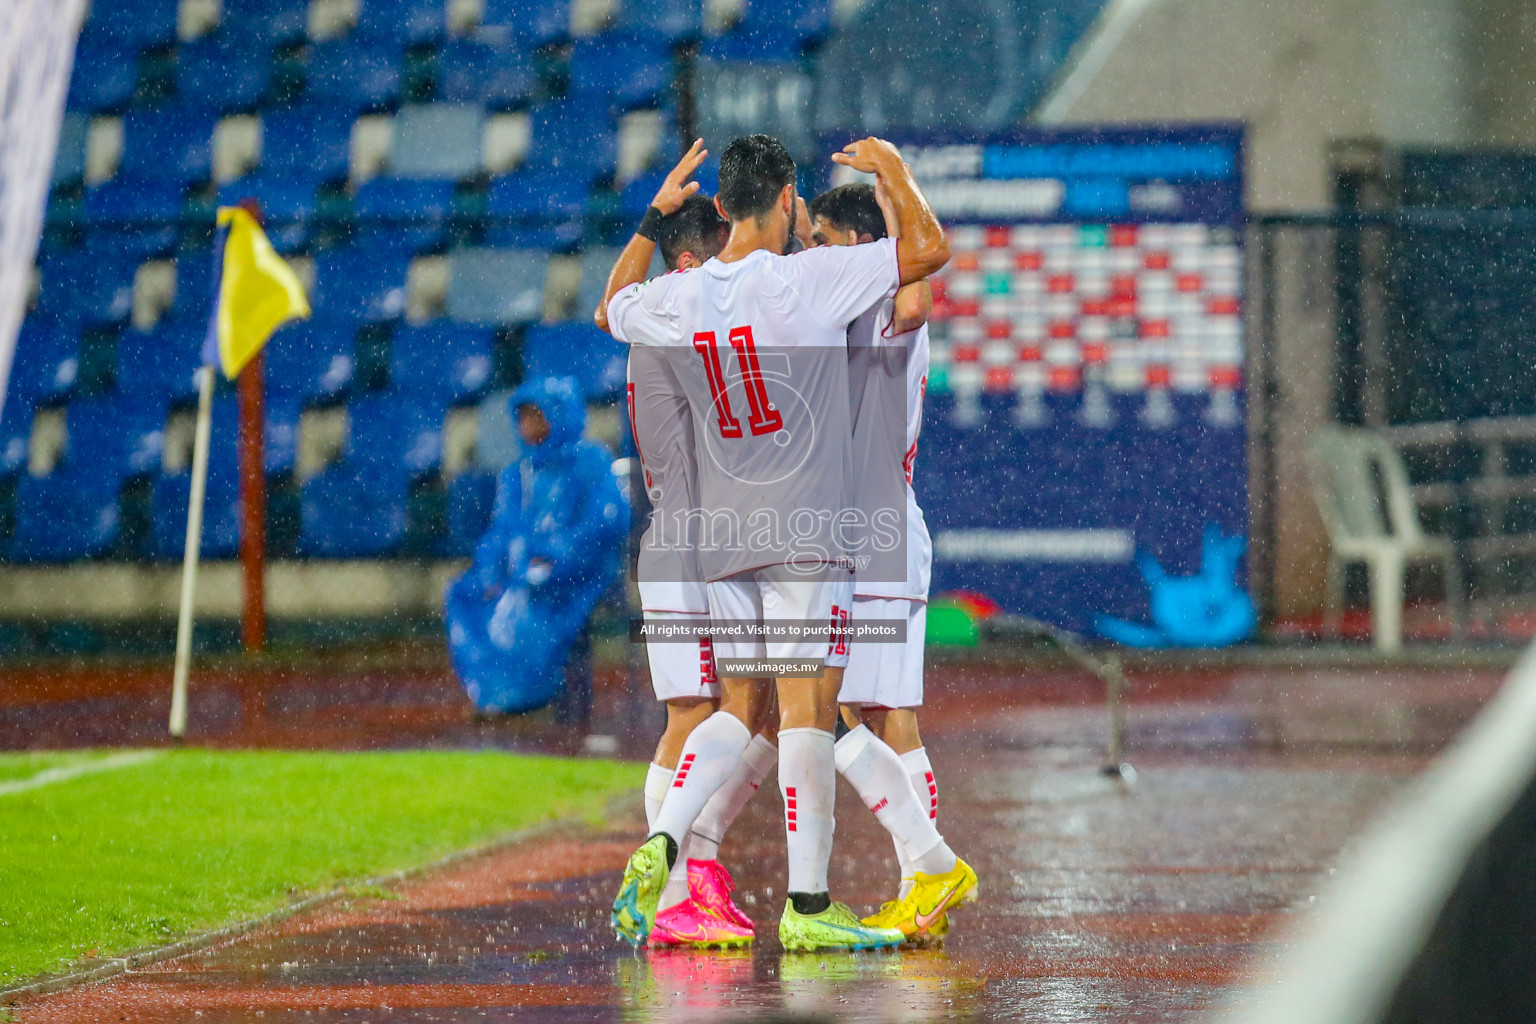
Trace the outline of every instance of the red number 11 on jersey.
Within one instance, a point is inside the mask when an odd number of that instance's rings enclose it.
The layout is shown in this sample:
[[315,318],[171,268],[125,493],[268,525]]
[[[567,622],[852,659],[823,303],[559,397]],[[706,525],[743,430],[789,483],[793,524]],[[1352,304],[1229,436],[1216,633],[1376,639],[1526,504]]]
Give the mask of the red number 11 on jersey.
[[[749,426],[753,436],[775,433],[784,427],[781,414],[769,400],[750,325],[730,329],[728,340],[737,357],[749,408]],[[741,426],[732,409],[726,387],[715,332],[697,332],[693,340],[693,347],[702,357],[720,434],[725,438],[741,438]]]

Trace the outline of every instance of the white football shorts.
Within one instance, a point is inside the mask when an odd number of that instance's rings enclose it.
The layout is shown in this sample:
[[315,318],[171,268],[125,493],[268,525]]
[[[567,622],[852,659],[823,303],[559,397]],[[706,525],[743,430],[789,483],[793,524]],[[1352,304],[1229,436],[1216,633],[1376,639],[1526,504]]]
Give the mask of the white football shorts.
[[725,626],[773,620],[792,621],[820,625],[795,640],[716,636],[713,647],[716,658],[762,658],[807,660],[825,657],[828,649],[831,607],[834,587],[825,569],[813,573],[797,572],[784,565],[774,565],[733,575],[706,585],[711,619]]
[[[712,642],[707,636],[696,641],[687,642],[651,640],[645,644],[653,690],[658,701],[692,698],[719,699],[719,687],[715,669]],[[709,620],[709,615],[683,612],[647,612],[643,616],[646,622],[678,622],[706,625]]]
[[918,600],[856,597],[853,603],[855,621],[866,623],[883,619],[906,620],[906,641],[901,643],[886,643],[863,640],[850,646],[847,665],[839,695],[839,703],[892,708],[914,708],[923,705],[923,669],[927,604]]
[[851,641],[848,633],[856,606],[854,598],[854,582],[852,573],[841,573],[835,570],[830,587],[832,592],[829,616],[831,632],[825,663],[828,668],[846,668],[849,664]]

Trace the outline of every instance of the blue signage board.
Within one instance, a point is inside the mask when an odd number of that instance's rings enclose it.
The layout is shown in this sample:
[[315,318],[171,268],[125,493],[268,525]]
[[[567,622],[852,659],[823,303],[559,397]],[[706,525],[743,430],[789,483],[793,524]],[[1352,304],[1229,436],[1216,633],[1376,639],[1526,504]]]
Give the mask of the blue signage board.
[[[983,138],[895,138],[949,234],[952,261],[933,281],[932,361],[914,481],[934,540],[933,592],[980,591],[1008,610],[1093,634],[1104,617],[1155,625],[1151,597],[1159,578],[1218,573],[1242,587],[1241,549],[1247,530],[1247,440],[1243,327],[1243,197],[1241,128],[1220,126],[1013,131]],[[1212,540],[1225,555],[1212,565]]]

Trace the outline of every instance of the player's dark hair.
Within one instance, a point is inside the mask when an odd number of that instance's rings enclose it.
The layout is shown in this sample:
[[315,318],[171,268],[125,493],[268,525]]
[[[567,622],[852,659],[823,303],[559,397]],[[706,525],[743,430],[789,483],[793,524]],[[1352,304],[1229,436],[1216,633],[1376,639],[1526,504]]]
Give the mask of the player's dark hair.
[[876,199],[875,186],[865,183],[851,183],[836,187],[818,196],[808,203],[808,211],[813,220],[820,218],[839,231],[852,231],[861,236],[867,234],[876,240],[887,237],[885,219]]
[[796,165],[789,153],[777,139],[763,134],[756,134],[735,139],[721,156],[718,197],[727,215],[734,221],[753,217],[762,220],[772,209],[782,189],[796,181]]
[[730,226],[717,212],[712,200],[698,193],[686,197],[679,210],[661,219],[657,235],[657,243],[668,270],[676,270],[678,261],[684,252],[691,252],[702,261],[717,256],[724,244],[724,237]]

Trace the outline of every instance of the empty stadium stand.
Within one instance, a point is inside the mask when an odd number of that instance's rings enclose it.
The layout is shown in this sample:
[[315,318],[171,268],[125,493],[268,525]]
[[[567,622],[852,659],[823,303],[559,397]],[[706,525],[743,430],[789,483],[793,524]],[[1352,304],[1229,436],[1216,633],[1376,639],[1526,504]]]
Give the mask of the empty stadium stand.
[[[314,319],[282,329],[266,351],[266,465],[277,499],[270,506],[276,547],[305,558],[466,555],[490,514],[495,470],[474,446],[474,403],[495,401],[527,374],[573,373],[596,403],[613,403],[623,388],[623,349],[589,324],[610,264],[676,151],[680,99],[691,82],[699,125],[714,137],[747,128],[781,131],[806,155],[847,97],[815,98],[819,54],[839,53],[840,32],[861,38],[890,19],[877,0],[225,0],[95,0],[76,53],[33,302],[22,334],[0,434],[0,502],[15,501],[13,534],[0,537],[0,561],[53,562],[90,558],[173,559],[180,557],[188,476],[182,453],[162,461],[159,447],[185,423],[211,307],[214,208],[251,200],[262,211],[270,238],[310,288]],[[234,555],[238,536],[234,395],[219,385],[203,549],[215,559]],[[715,189],[716,161],[700,171],[703,188]],[[454,423],[468,423],[468,443],[456,441]]]

